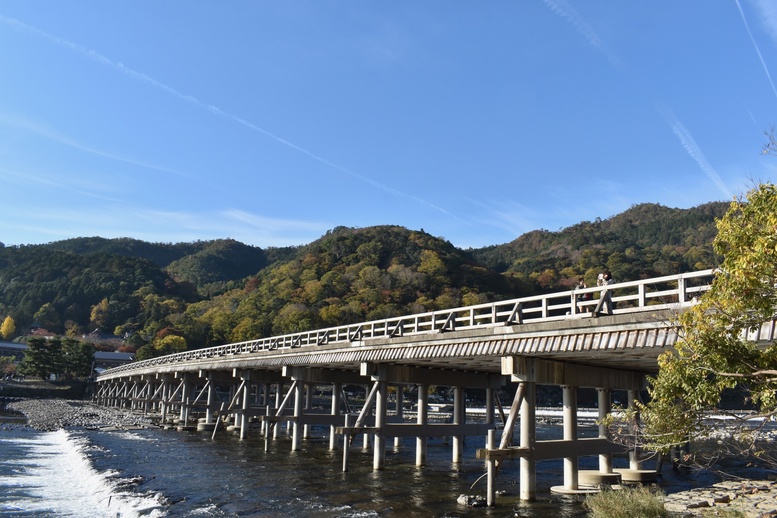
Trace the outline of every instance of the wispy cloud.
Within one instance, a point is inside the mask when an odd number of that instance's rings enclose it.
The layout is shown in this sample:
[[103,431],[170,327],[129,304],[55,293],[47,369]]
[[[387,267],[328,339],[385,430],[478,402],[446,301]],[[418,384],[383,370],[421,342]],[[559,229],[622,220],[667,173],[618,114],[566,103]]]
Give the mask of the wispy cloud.
[[704,154],[687,128],[673,115],[668,110],[659,109],[667,121],[676,137],[679,139],[680,143],[693,160],[695,160],[701,169],[718,189],[730,200],[732,194],[717,172],[708,161]]
[[566,0],[544,0],[545,4],[555,13],[568,20],[585,39],[595,48],[604,54],[612,66],[619,69],[621,65],[620,60],[607,46],[592,27],[583,18]]
[[115,202],[115,203],[86,205],[80,204],[52,209],[42,206],[14,208],[14,218],[0,217],[0,231],[6,244],[26,244],[29,235],[46,236],[51,241],[81,236],[99,235],[107,238],[130,237],[151,242],[189,242],[202,239],[217,239],[231,237],[244,243],[262,247],[275,246],[293,246],[306,244],[320,237],[331,225],[325,222],[290,219],[270,218],[230,208],[220,211],[205,213],[197,213],[189,211],[166,211]]
[[15,117],[0,113],[0,125],[4,125],[16,129],[24,130],[75,149],[97,156],[152,170],[169,173],[180,176],[186,177],[192,179],[190,175],[172,169],[140,161],[130,158],[106,152],[86,145],[52,128],[47,125],[21,118]]
[[114,61],[94,50],[89,49],[66,39],[49,34],[41,30],[23,23],[18,20],[0,15],[0,21],[21,31],[35,34],[63,47],[67,48],[100,64],[111,68],[136,80],[163,91],[179,99],[211,113],[231,120],[244,127],[261,134],[310,158],[332,169],[339,171],[376,188],[391,194],[410,199],[443,213],[450,214],[445,209],[414,195],[406,193],[388,186],[333,162],[269,131],[241,117],[223,110],[216,106],[201,101],[193,96],[185,94],[143,73],[126,66],[122,63]]
[[[777,7],[772,0],[754,0],[753,3],[759,11],[762,20],[767,30],[771,35],[771,37],[777,41]],[[734,0],[740,13],[740,15],[746,30],[760,61],[775,97],[777,97],[777,89],[772,79],[771,75],[758,45],[751,31],[744,12],[739,1],[740,0]]]
[[[773,0],[750,0],[750,3],[755,7],[759,14],[759,18],[765,29],[770,35],[773,40],[777,43],[777,3],[773,2]],[[739,0],[735,0],[740,12],[740,15],[744,18],[744,14],[740,4]]]

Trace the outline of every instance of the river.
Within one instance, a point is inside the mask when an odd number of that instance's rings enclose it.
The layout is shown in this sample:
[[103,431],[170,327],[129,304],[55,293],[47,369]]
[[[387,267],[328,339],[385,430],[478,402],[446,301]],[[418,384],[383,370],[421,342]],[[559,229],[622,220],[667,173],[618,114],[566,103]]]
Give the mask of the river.
[[[0,425],[0,516],[29,517],[131,517],[135,516],[298,517],[464,517],[582,518],[586,515],[581,499],[550,494],[550,487],[563,483],[562,460],[537,462],[537,502],[528,503],[518,500],[518,460],[503,463],[497,479],[498,501],[494,508],[470,508],[457,503],[459,495],[485,495],[484,463],[475,459],[475,450],[484,444],[476,437],[466,439],[462,464],[451,463],[451,445],[443,438],[429,439],[427,466],[415,467],[415,439],[406,439],[397,449],[390,438],[384,470],[373,471],[373,451],[362,449],[360,437],[349,451],[349,470],[342,472],[342,450],[328,450],[328,427],[315,428],[299,452],[291,452],[291,438],[284,434],[268,442],[255,431],[242,442],[236,434],[220,431],[213,440],[210,433],[184,432],[154,428],[119,431],[73,429],[42,433],[17,425]],[[678,479],[672,471],[665,468],[662,483],[670,493],[701,482]],[[561,438],[560,425],[538,424],[538,439]],[[597,457],[580,458],[580,469],[597,469]],[[580,436],[594,436],[597,430],[595,426],[581,426]],[[615,467],[627,467],[626,457],[614,459]]]

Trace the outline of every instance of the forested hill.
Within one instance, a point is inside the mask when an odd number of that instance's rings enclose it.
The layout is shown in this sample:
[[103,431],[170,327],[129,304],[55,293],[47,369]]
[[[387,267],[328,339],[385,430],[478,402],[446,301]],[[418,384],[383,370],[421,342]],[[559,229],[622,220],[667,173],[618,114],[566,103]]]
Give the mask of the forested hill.
[[0,323],[11,317],[15,325],[9,340],[33,331],[78,336],[96,330],[125,338],[126,348],[142,348],[140,356],[168,353],[170,347],[200,347],[282,333],[495,300],[566,288],[584,275],[590,284],[601,269],[610,269],[617,281],[713,267],[717,263],[711,251],[716,219],[729,207],[726,203],[713,203],[690,209],[674,209],[652,204],[639,205],[604,221],[584,222],[556,232],[541,230],[525,234],[511,243],[466,251],[426,233],[395,226],[380,226],[356,229],[337,227],[310,244],[297,247],[261,249],[230,240],[172,244],[151,243],[130,239],[77,238],[41,245],[0,247]]
[[487,247],[471,251],[477,261],[497,271],[533,279],[537,290],[568,286],[573,273],[584,275],[590,284],[602,268],[608,268],[616,280],[628,280],[709,268],[717,264],[712,254],[711,243],[717,233],[715,220],[723,215],[729,207],[728,202],[713,202],[689,209],[670,208],[657,204],[639,204],[607,220],[585,221],[556,232],[537,230],[525,234],[508,244]]

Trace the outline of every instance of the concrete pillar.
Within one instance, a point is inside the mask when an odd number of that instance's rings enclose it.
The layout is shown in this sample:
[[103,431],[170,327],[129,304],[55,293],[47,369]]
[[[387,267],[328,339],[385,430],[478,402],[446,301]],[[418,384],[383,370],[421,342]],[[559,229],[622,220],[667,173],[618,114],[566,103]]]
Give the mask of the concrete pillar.
[[164,377],[162,383],[162,390],[161,394],[162,398],[161,405],[161,420],[164,425],[167,417],[168,406],[169,388],[169,383],[167,377]]
[[[496,494],[495,489],[496,461],[490,459],[487,463],[487,506],[492,508],[495,504],[495,500]],[[490,451],[496,448],[496,430],[490,429],[487,434],[486,449]]]
[[208,386],[206,400],[206,423],[211,424],[214,422],[213,409],[212,407],[214,403],[215,390],[213,382],[213,372],[208,372],[207,376]]
[[[276,395],[274,407],[276,411],[280,406],[282,400],[283,384],[279,382],[277,385]],[[273,428],[273,438],[277,439],[279,432],[280,424],[278,420]]]
[[387,400],[387,393],[388,385],[386,381],[378,381],[378,389],[376,394],[375,407],[375,425],[378,429],[374,436],[374,457],[373,466],[374,470],[380,470],[384,468],[385,464],[385,459],[386,441],[382,430],[386,422]]
[[185,426],[189,423],[188,422],[189,406],[188,408],[190,387],[189,377],[187,373],[182,374],[181,397],[181,402],[179,416],[179,423]]
[[[524,395],[520,410],[520,446],[523,447],[533,449],[536,442],[536,424],[535,419],[536,413],[535,402],[536,398],[535,383],[525,383]],[[520,464],[520,486],[519,491],[520,499],[526,501],[534,501],[536,498],[536,462],[531,453],[525,457],[521,457]]]
[[[342,384],[337,382],[332,384],[331,413],[334,416],[340,415]],[[336,434],[336,425],[332,424],[330,427],[330,433],[329,450],[335,450],[338,448],[338,438]]]
[[[598,404],[598,410],[599,430],[598,437],[600,438],[609,439],[609,433],[604,423],[604,420],[611,411],[611,392],[609,389],[597,388]],[[611,454],[599,454],[599,471],[603,473],[612,473],[612,458]]]
[[[577,441],[577,387],[569,386],[562,386],[563,400],[563,439],[568,440]],[[564,458],[564,488],[570,490],[574,490],[578,489],[578,460],[577,456]]]
[[[313,388],[313,384],[307,383],[305,389],[305,401],[304,408],[308,413],[312,406]],[[305,423],[303,431],[303,439],[310,439],[310,425],[306,424]]]
[[293,422],[292,451],[298,451],[301,449],[302,431],[302,426],[299,421],[299,419],[303,413],[304,391],[304,384],[300,382],[295,386],[294,403],[294,416],[298,419]]
[[250,379],[250,371],[242,373],[241,377],[245,382],[243,387],[242,402],[240,416],[240,439],[244,440],[247,434],[249,417],[250,401],[250,392],[251,388]]
[[[458,425],[464,424],[466,414],[464,390],[463,387],[454,387],[454,401],[452,418],[453,416],[453,424]],[[464,437],[461,435],[453,435],[452,452],[452,463],[461,463],[463,454],[464,444]]]
[[[396,385],[396,396],[395,413],[398,419],[402,422],[403,421],[404,407],[403,409],[404,389],[404,385]],[[398,450],[401,446],[402,437],[394,437],[394,448]]]
[[493,424],[495,420],[495,391],[491,388],[486,388],[485,407],[485,424]]
[[634,390],[628,390],[628,405],[629,409],[635,410],[635,414],[634,420],[631,425],[631,434],[635,439],[635,446],[629,453],[629,457],[630,469],[636,470],[640,470],[642,467],[641,463],[639,459],[640,455],[639,447],[636,445],[639,435],[639,415],[636,411],[636,402],[638,398],[638,391]]
[[[417,390],[418,394],[417,407],[417,424],[425,426],[428,424],[428,385],[418,385]],[[416,437],[416,466],[422,466],[426,464],[427,450],[427,437]]]

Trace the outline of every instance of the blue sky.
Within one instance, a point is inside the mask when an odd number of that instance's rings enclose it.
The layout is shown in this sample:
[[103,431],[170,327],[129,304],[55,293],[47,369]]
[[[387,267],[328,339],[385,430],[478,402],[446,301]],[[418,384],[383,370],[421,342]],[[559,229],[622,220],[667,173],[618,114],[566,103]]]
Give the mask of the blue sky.
[[42,243],[83,236],[131,237],[154,242],[184,242],[228,237],[260,247],[306,244],[338,225],[353,227],[392,224],[423,230],[464,248],[506,243],[534,229],[557,230],[585,220],[606,219],[644,201],[682,209],[744,193],[756,181],[774,181],[777,157],[763,155],[764,133],[777,124],[777,3],[766,0],[653,1],[637,2],[546,0],[472,2],[454,1],[138,1],[129,2],[4,0],[0,7],[0,241],[7,245]]

